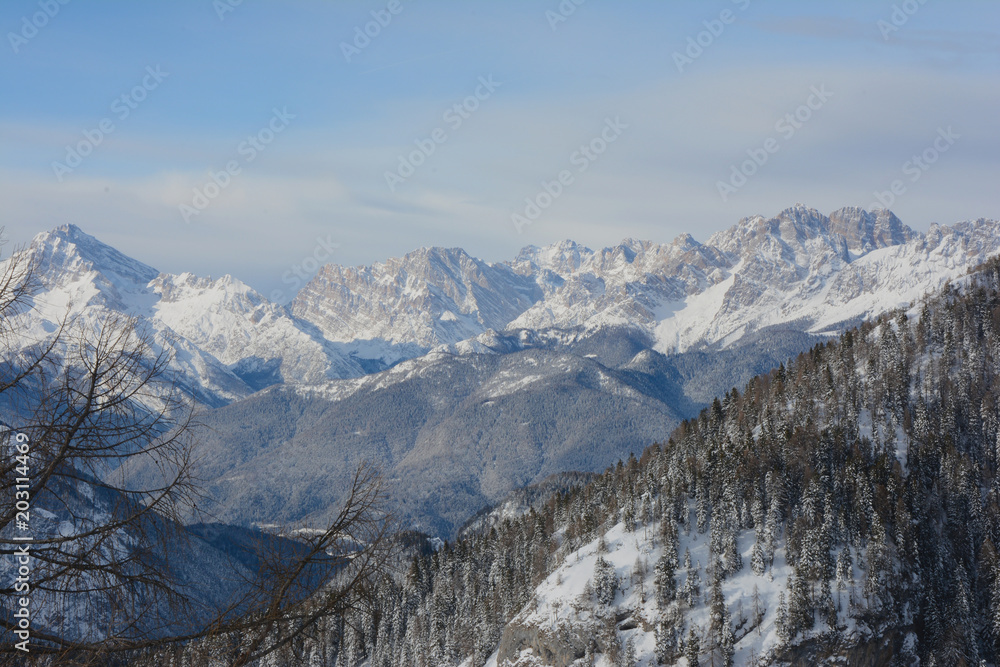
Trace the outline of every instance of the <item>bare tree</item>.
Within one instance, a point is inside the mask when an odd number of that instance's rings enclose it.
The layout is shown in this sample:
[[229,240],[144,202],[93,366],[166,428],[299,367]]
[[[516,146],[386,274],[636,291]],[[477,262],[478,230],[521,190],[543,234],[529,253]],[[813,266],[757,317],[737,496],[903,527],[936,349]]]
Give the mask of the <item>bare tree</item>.
[[[242,579],[233,598],[209,607],[176,579],[176,558],[185,557],[183,519],[199,496],[194,464],[193,409],[184,394],[169,380],[168,357],[139,319],[110,315],[93,324],[84,319],[63,321],[54,331],[35,341],[26,340],[26,323],[39,288],[31,255],[22,251],[0,265],[0,475],[0,557],[15,562],[30,552],[30,574],[23,578],[29,589],[0,570],[0,595],[5,600],[30,600],[31,655],[48,655],[65,664],[104,664],[125,656],[156,655],[165,645],[194,644],[210,636],[236,642],[230,657],[233,664],[248,664],[309,631],[320,619],[341,612],[360,600],[386,557],[388,522],[383,512],[383,492],[379,472],[367,464],[358,470],[343,506],[330,527],[292,540],[260,540],[254,551],[255,570],[232,568]],[[160,473],[154,483],[135,484],[127,474],[130,465],[142,460]],[[0,663],[23,659],[25,655],[12,641],[0,645]],[[10,633],[23,628],[23,622],[8,609],[0,623]]]
[[263,565],[250,587],[247,602],[254,611],[235,622],[223,621],[214,631],[214,635],[227,634],[240,639],[240,646],[230,658],[233,666],[246,665],[286,645],[312,630],[320,619],[369,605],[378,578],[385,574],[385,566],[392,556],[393,547],[389,537],[390,525],[383,512],[384,492],[379,469],[363,463],[354,476],[346,499],[331,524],[324,531],[304,539],[305,548],[296,555],[281,549],[262,554]]

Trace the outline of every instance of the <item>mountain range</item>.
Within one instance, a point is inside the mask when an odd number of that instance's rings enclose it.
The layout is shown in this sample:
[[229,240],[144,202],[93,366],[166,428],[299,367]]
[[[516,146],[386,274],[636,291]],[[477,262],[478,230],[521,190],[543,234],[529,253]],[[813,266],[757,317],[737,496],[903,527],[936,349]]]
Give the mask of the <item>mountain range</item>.
[[684,421],[666,440],[592,477],[560,475],[511,495],[493,510],[477,517],[458,540],[412,562],[407,571],[380,589],[377,603],[345,618],[344,631],[318,636],[312,651],[347,665],[446,665],[466,667],[644,667],[656,665],[996,665],[1000,656],[1000,564],[995,547],[999,531],[997,373],[1000,368],[1000,259],[994,258],[936,294],[855,327],[715,400],[695,418]]
[[148,327],[157,346],[172,355],[171,372],[179,385],[203,410],[202,474],[215,496],[219,518],[233,523],[321,521],[337,499],[341,481],[366,457],[382,463],[403,520],[426,531],[448,537],[472,514],[518,487],[570,469],[597,471],[662,437],[718,395],[849,326],[917,300],[1000,251],[1000,222],[982,219],[914,232],[889,211],[844,208],[827,215],[797,204],[773,217],[751,216],[702,243],[685,234],[666,244],[628,239],[597,252],[569,240],[546,247],[527,246],[511,261],[489,263],[458,249],[426,248],[367,267],[324,266],[287,306],[276,305],[236,278],[163,274],[69,225],[38,235],[25,251],[36,260],[41,289],[25,319],[25,341],[45,338],[67,316],[95,324],[110,312],[135,316]]

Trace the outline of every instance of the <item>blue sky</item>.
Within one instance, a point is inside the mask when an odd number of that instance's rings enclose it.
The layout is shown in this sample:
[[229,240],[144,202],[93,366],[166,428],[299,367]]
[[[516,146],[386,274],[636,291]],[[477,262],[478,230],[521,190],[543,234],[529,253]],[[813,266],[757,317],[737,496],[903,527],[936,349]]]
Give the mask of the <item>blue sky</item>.
[[[798,202],[829,212],[844,205],[870,206],[897,181],[892,209],[914,229],[980,217],[999,217],[1000,4],[945,0],[805,2],[722,0],[707,2],[604,2],[547,1],[453,2],[410,0],[365,2],[181,0],[171,2],[7,0],[0,6],[0,223],[14,244],[70,221],[159,270],[217,276],[229,272],[269,295],[291,297],[290,269],[317,255],[345,264],[372,263],[426,245],[460,246],[491,261],[512,258],[520,247],[571,238],[595,248],[631,237],[667,241],[684,232],[702,241],[746,215],[775,213]],[[343,48],[367,28],[372,35],[346,57]]]

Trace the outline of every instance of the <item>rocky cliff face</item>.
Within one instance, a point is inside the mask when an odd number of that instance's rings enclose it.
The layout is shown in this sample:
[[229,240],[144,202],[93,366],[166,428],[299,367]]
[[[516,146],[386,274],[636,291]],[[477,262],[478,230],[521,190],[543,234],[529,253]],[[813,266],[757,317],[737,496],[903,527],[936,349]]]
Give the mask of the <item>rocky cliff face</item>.
[[869,212],[857,207],[847,207],[831,213],[829,220],[830,232],[844,237],[851,252],[862,254],[879,248],[907,243],[914,239],[917,235],[900,221],[891,211],[885,210]]
[[472,257],[460,249],[424,248],[385,263],[353,268],[328,265],[296,296],[291,305],[294,316],[313,322],[328,340],[342,342],[361,339],[414,344],[425,348],[466,339],[490,329],[501,329],[543,296],[541,290],[532,276],[517,273],[505,264],[492,265]]
[[[503,633],[497,656],[497,664],[515,667],[542,664],[554,667],[570,667],[578,660],[585,657],[587,648],[596,643],[594,634],[590,628],[573,627],[560,632],[554,632],[531,625],[523,625],[515,621],[505,627]],[[609,647],[601,647],[600,653],[609,652]],[[528,652],[521,663],[522,652]]]
[[159,297],[152,306],[151,320],[189,341],[215,358],[253,389],[282,382],[318,383],[331,378],[356,377],[366,372],[356,361],[314,331],[305,323],[296,320],[281,307],[271,302],[242,282],[229,276],[216,279],[197,277],[186,273],[179,275],[161,274],[147,285],[152,298]]

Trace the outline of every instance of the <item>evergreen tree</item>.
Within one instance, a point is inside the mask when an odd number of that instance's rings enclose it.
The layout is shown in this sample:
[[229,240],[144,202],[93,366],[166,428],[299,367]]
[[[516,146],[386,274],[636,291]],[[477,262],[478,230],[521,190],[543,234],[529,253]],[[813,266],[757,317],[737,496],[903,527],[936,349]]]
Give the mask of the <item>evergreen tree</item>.
[[689,667],[697,667],[699,664],[699,657],[701,652],[700,647],[700,641],[697,633],[693,625],[690,629],[685,641],[684,654],[687,660]]
[[668,553],[664,553],[658,560],[654,570],[654,584],[656,588],[656,599],[658,607],[662,610],[673,600],[676,592],[675,567],[671,562],[675,557],[672,559]]
[[775,619],[775,628],[777,636],[782,643],[786,643],[792,638],[792,628],[789,622],[789,610],[785,600],[784,592],[780,592]]
[[721,579],[721,570],[717,564],[711,568],[711,581],[709,610],[710,614],[710,622],[709,631],[712,642],[712,663],[731,667],[733,660],[735,638],[732,631],[730,615],[722,592]]
[[763,576],[766,571],[766,560],[764,555],[764,551],[761,545],[760,541],[755,541],[751,555],[751,570],[758,576]]
[[593,586],[597,600],[601,605],[612,605],[618,590],[618,578],[615,570],[612,564],[602,557],[598,557],[594,567]]
[[623,643],[620,653],[619,667],[636,667],[637,662],[637,658],[634,638],[630,635]]

